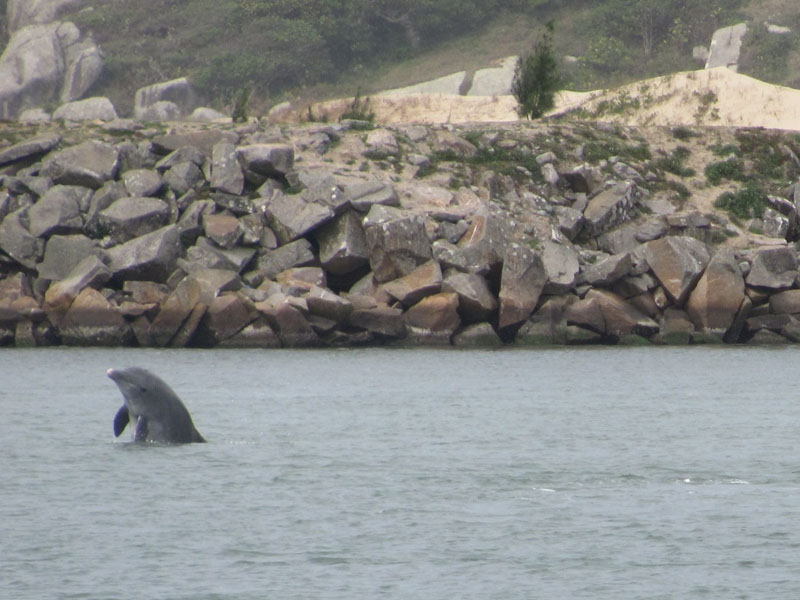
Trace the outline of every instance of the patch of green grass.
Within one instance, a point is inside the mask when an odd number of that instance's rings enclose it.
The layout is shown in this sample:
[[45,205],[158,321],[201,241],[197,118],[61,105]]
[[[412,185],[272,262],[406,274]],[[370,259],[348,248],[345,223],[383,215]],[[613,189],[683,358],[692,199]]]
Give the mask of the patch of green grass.
[[535,180],[542,181],[541,168],[532,153],[527,153],[516,149],[510,150],[494,147],[480,146],[475,154],[471,156],[462,156],[451,150],[435,151],[431,157],[434,171],[437,163],[450,162],[473,167],[478,167],[494,171],[500,174],[510,176],[516,180],[526,179],[524,175],[517,167],[524,167],[532,176]]
[[727,156],[733,154],[737,154],[739,151],[739,147],[734,144],[715,144],[709,147],[709,148],[714,155],[720,157]]
[[651,154],[649,146],[646,141],[641,141],[637,144],[625,144],[615,140],[605,140],[601,141],[591,141],[585,144],[584,149],[584,158],[588,161],[597,163],[602,160],[607,160],[613,156],[617,156],[624,160],[631,160],[643,162],[651,159]]
[[691,153],[689,149],[683,146],[677,146],[670,154],[655,161],[655,167],[682,177],[690,177],[696,174],[695,170],[684,165],[685,162]]
[[699,135],[690,129],[682,126],[677,126],[679,127],[674,127],[671,131],[672,135],[677,139],[683,141],[694,137],[698,137]]
[[714,203],[715,207],[726,211],[732,215],[743,219],[756,218],[762,218],[766,205],[766,194],[763,188],[757,184],[751,183],[736,192],[726,192],[720,195]]
[[743,162],[739,159],[734,157],[727,160],[711,163],[705,167],[705,174],[706,178],[711,185],[717,185],[724,180],[744,181],[746,178]]

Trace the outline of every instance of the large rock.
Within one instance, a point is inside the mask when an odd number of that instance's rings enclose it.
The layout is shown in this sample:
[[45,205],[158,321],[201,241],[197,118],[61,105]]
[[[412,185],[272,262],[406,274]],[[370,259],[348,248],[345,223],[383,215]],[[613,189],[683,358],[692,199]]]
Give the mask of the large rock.
[[602,314],[605,334],[619,339],[631,335],[637,335],[648,338],[659,331],[659,325],[616,294],[607,290],[593,289],[587,293],[585,300],[591,302],[596,300]]
[[581,275],[581,281],[591,285],[604,287],[609,286],[630,273],[633,267],[633,263],[630,253],[623,253],[610,256],[595,263],[586,268]]
[[92,255],[102,259],[105,255],[105,251],[100,248],[97,242],[81,234],[64,236],[56,235],[50,237],[47,242],[43,260],[37,267],[39,277],[53,281],[65,279],[75,267],[88,256]]
[[70,11],[74,11],[88,4],[90,0],[8,0],[6,10],[8,31],[12,32],[29,25],[53,23],[60,17]]
[[719,29],[714,32],[709,50],[709,54],[705,66],[706,70],[717,67],[728,67],[735,71],[737,70],[739,57],[743,38],[747,31],[747,23],[740,23],[735,25],[730,26]]
[[71,100],[83,93],[93,84],[101,70],[100,55],[96,45],[90,40],[81,41],[80,32],[74,24],[57,22],[41,25],[30,25],[14,31],[8,44],[0,59],[0,119],[15,119],[23,110],[45,105],[56,99]]
[[0,166],[28,159],[37,159],[47,153],[54,148],[61,142],[62,138],[58,133],[44,133],[15,144],[0,151]]
[[[101,286],[110,279],[111,275],[109,270],[99,257],[90,254],[82,260],[62,279],[51,284],[46,291],[44,299],[44,309],[59,314],[66,312],[80,293],[89,286]],[[51,322],[55,323],[58,319],[51,316]]]
[[102,228],[118,243],[125,242],[153,231],[165,225],[170,213],[169,205],[163,201],[156,198],[136,197],[126,197],[116,201],[107,208],[99,213],[99,221]]
[[108,250],[111,271],[116,279],[126,279],[149,280],[157,282],[165,282],[174,269],[177,260],[182,250],[179,231],[175,225],[164,227],[153,232],[116,246]]
[[183,115],[189,115],[198,105],[198,98],[196,92],[187,78],[180,78],[143,87],[136,91],[134,102],[134,115],[138,120],[146,116],[148,108],[161,101],[173,102],[180,110]]
[[293,241],[316,229],[334,217],[334,212],[330,207],[319,204],[306,202],[301,195],[289,195],[281,193],[276,193],[266,206],[266,215],[268,224],[275,233],[279,240],[283,244]]
[[241,297],[234,293],[230,293],[214,298],[211,302],[195,334],[193,342],[198,345],[212,347],[233,336],[257,318],[258,314],[250,311]]
[[600,193],[590,200],[584,212],[584,229],[591,235],[596,236],[619,224],[629,220],[634,216],[639,197],[639,190],[635,183],[628,182],[618,184]]
[[504,259],[499,297],[499,329],[521,325],[531,315],[537,304],[538,300],[547,280],[547,275],[541,255],[532,249],[513,243],[509,248]]
[[365,330],[384,338],[402,338],[406,333],[406,327],[402,310],[385,306],[378,306],[366,308],[357,308],[351,313],[349,321],[351,326]]
[[386,282],[408,274],[418,266],[431,258],[431,246],[426,231],[423,217],[409,214],[394,208],[374,205],[364,219],[364,225],[371,267],[375,278],[378,282]]
[[686,306],[686,310],[697,331],[707,332],[724,335],[731,326],[744,298],[745,284],[737,261],[732,251],[720,250],[711,260],[690,296]]
[[161,177],[157,171],[150,169],[131,169],[122,173],[121,179],[129,196],[138,197],[153,197],[158,195],[163,187],[164,183]]
[[84,186],[94,189],[98,189],[106,182],[115,178],[118,171],[120,162],[119,151],[115,146],[96,140],[91,140],[55,153],[51,153],[43,162],[41,174],[50,177],[54,182],[59,184]]
[[430,295],[439,293],[442,285],[442,273],[438,262],[431,260],[419,266],[407,275],[384,284],[384,291],[407,307],[417,303],[423,298]]
[[475,323],[487,320],[497,308],[497,300],[491,292],[484,277],[475,273],[465,273],[454,271],[447,274],[442,283],[441,290],[446,293],[454,293],[458,295],[458,309],[461,319],[466,323]]
[[546,240],[543,245],[542,252],[542,258],[547,276],[546,293],[560,294],[566,292],[575,285],[579,269],[578,255],[572,248]]
[[92,191],[84,187],[69,185],[56,185],[48,190],[40,200],[32,206],[29,212],[30,228],[31,234],[38,237],[56,234],[80,233],[84,223],[82,215],[89,207]]
[[42,257],[44,250],[44,244],[41,239],[31,234],[27,225],[27,209],[22,209],[6,216],[0,225],[0,249],[17,262],[27,268],[33,269]]
[[257,267],[265,276],[271,279],[281,272],[293,267],[307,266],[315,263],[316,259],[312,245],[305,239],[300,239],[265,253],[258,258]]
[[439,293],[424,298],[406,311],[404,317],[409,327],[424,331],[444,334],[448,340],[459,327],[461,323],[458,312],[458,296],[453,293]]
[[[199,304],[203,304],[203,312],[214,298],[214,290],[203,285],[201,281],[190,275],[181,280],[164,302],[149,329],[150,344],[160,347],[168,346],[192,312]],[[185,331],[184,336],[186,341],[190,340],[198,324],[194,322],[191,331]]]
[[60,331],[62,340],[66,345],[89,346],[107,346],[111,347],[128,345],[133,339],[131,328],[120,313],[117,307],[112,304],[98,291],[91,288],[85,288],[74,301],[65,316],[61,324]]
[[236,156],[236,145],[224,141],[215,144],[212,151],[211,174],[211,179],[210,184],[213,189],[235,195],[241,194],[244,188],[244,175]]
[[473,217],[467,231],[461,238],[458,243],[465,270],[477,273],[485,274],[501,265],[505,256],[509,240],[512,236],[512,225],[504,215],[495,213],[485,206],[479,209]]
[[237,157],[245,172],[252,175],[270,178],[284,178],[294,165],[294,150],[290,145],[268,143],[266,144],[254,144],[237,147]]
[[750,286],[771,289],[784,289],[792,287],[798,275],[798,266],[796,254],[793,248],[785,246],[762,248],[754,254],[751,267],[745,282]]
[[709,253],[705,244],[694,238],[679,236],[670,236],[646,243],[645,256],[648,264],[673,303],[681,307],[685,302],[694,286],[702,274],[710,259]]
[[73,121],[93,121],[97,120],[106,121],[112,121],[118,118],[118,116],[115,108],[109,99],[105,97],[95,97],[82,100],[71,101],[61,105],[53,112],[52,119],[56,120]]
[[314,232],[319,246],[320,260],[324,268],[330,273],[340,275],[348,274],[367,265],[369,261],[369,253],[363,228],[358,214],[351,210],[323,225]]
[[276,301],[269,301],[256,304],[256,308],[263,314],[265,319],[278,334],[282,344],[287,347],[313,347],[321,345],[321,341],[311,325],[299,309],[293,306],[283,298]]
[[796,289],[792,289],[772,294],[769,299],[769,308],[771,313],[776,314],[800,314],[800,290]]

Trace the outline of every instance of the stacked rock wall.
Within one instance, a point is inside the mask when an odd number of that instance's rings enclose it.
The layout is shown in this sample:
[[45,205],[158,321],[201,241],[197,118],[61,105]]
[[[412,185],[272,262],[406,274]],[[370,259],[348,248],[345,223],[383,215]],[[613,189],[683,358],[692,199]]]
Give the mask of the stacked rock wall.
[[[649,197],[647,175],[620,160],[558,168],[555,153],[542,152],[508,177],[478,166],[480,156],[489,160],[519,150],[520,142],[492,131],[478,132],[493,150],[480,149],[474,132],[416,126],[364,133],[359,123],[302,127],[291,130],[257,126],[198,127],[172,132],[144,129],[133,121],[84,130],[84,141],[64,139],[75,130],[52,128],[0,150],[0,344],[24,346],[47,344],[164,347],[301,347],[379,344],[425,344],[466,346],[610,343],[786,342],[800,340],[800,293],[797,251],[787,243],[742,250],[708,243],[709,220],[697,213],[657,215],[644,203]],[[447,181],[431,172],[430,160],[447,166]],[[343,162],[331,165],[334,150]]]

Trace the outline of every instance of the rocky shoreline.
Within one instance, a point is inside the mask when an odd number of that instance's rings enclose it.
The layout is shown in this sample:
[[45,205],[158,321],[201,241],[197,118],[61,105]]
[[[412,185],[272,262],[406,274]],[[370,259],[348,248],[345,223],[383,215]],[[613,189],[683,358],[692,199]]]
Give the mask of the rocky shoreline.
[[[763,217],[746,226],[718,211],[699,211],[686,201],[689,190],[660,163],[640,130],[595,123],[552,123],[375,127],[362,121],[311,125],[157,124],[120,120],[99,124],[2,125],[6,145],[0,148],[0,345],[24,347],[44,345],[261,348],[380,345],[431,345],[471,347],[591,344],[787,343],[800,341],[800,290],[796,247],[800,185],[787,185],[782,195],[769,195]],[[796,139],[789,133],[769,133],[785,171],[797,179]],[[662,159],[687,136],[703,139],[713,130],[659,130]]]

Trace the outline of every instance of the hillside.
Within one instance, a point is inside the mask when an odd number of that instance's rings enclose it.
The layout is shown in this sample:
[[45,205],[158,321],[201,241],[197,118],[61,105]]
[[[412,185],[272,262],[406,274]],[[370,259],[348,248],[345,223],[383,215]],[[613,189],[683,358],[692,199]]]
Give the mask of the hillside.
[[[262,112],[281,100],[307,101],[350,96],[359,88],[367,95],[462,70],[469,72],[487,65],[496,58],[527,52],[544,22],[552,19],[556,22],[555,50],[563,58],[562,69],[566,89],[582,91],[613,87],[641,79],[700,67],[701,63],[691,57],[695,46],[708,46],[715,28],[744,20],[751,24],[740,63],[740,72],[769,82],[792,87],[800,84],[800,5],[784,0],[717,0],[711,3],[698,0],[665,0],[657,3],[628,0],[585,1],[579,0],[496,0],[489,2],[406,2],[384,3],[374,0],[346,0],[333,9],[319,0],[273,3],[260,1],[150,0],[135,3],[100,0],[89,4],[75,0],[63,15],[100,44],[106,60],[103,75],[88,93],[109,97],[122,114],[130,114],[134,90],[142,86],[186,75],[203,91],[206,103],[224,110],[239,90],[251,86],[253,112]],[[767,34],[766,23],[790,28],[786,35]]]

